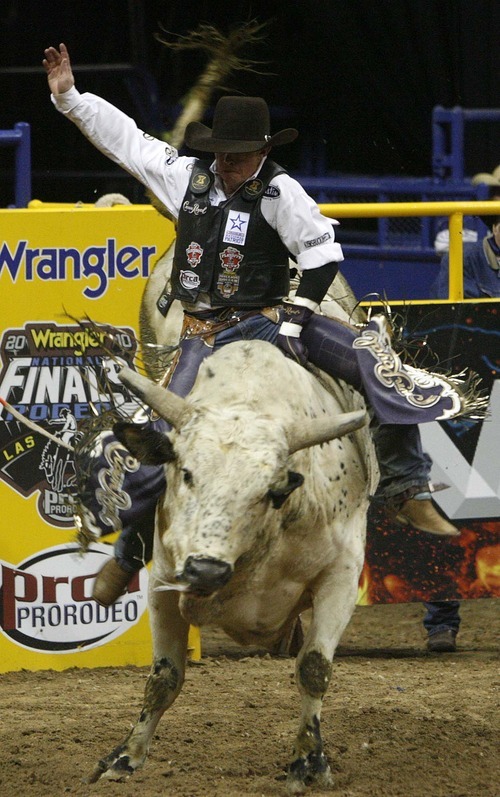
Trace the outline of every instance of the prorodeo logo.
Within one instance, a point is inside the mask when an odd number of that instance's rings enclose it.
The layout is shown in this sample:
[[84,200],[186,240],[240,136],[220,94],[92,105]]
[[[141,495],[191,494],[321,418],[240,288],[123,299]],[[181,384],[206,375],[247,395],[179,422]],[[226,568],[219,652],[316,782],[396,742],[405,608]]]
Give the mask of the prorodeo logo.
[[147,606],[147,571],[144,567],[129,584],[127,592],[111,607],[102,607],[90,598],[95,576],[110,555],[110,546],[95,544],[83,555],[75,544],[68,543],[43,550],[15,566],[6,562],[1,563],[2,574],[0,592],[0,630],[14,643],[24,648],[44,653],[71,653],[103,645],[124,633],[138,622]]
[[[114,403],[132,412],[137,409],[117,377],[118,365],[107,357],[105,349],[105,333],[95,335],[90,329],[82,329],[78,326],[60,326],[54,323],[27,323],[24,328],[5,330],[0,343],[0,395],[19,412],[70,445],[74,445],[78,422],[92,414],[91,404],[100,415]],[[25,498],[39,490],[38,510],[43,519],[53,526],[64,527],[73,526],[73,514],[65,495],[71,492],[75,482],[73,452],[28,429],[4,408],[0,412],[0,478]],[[115,337],[121,351],[131,360],[136,351],[135,332],[130,329],[119,329]]]

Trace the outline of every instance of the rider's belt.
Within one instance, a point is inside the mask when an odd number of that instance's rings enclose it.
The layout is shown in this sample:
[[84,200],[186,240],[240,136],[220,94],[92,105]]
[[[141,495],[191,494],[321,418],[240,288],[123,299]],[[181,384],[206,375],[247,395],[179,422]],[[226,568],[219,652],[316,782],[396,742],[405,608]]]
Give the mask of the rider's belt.
[[252,316],[260,314],[264,316],[275,323],[279,322],[279,308],[275,306],[248,310],[235,308],[226,308],[216,311],[205,311],[194,314],[185,313],[181,335],[181,339],[188,337],[201,337],[209,346],[213,346],[215,335],[222,331],[232,327]]

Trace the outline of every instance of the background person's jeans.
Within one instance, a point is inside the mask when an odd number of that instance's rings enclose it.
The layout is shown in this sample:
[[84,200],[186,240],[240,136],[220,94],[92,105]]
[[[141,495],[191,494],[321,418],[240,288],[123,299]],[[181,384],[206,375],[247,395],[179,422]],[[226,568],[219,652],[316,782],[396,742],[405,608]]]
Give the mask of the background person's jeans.
[[424,602],[426,613],[423,620],[423,624],[429,636],[445,630],[451,630],[456,633],[458,632],[461,620],[459,613],[460,602],[455,600],[445,601]]

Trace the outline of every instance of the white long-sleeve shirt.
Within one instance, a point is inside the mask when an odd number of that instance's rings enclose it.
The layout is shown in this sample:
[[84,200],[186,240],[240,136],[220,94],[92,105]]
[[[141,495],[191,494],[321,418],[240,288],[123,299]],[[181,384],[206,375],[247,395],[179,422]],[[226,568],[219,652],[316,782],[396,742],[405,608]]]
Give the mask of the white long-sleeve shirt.
[[[74,86],[65,93],[50,97],[56,108],[78,126],[82,133],[104,154],[127,171],[147,187],[163,203],[173,216],[177,218],[188,184],[195,157],[180,156],[176,149],[139,129],[133,119],[103,99],[91,93],[80,94]],[[274,178],[261,202],[262,214],[271,227],[276,230],[286,248],[296,259],[300,271],[317,268],[331,262],[339,262],[344,259],[340,244],[336,242],[332,220],[322,216],[317,205],[296,180],[285,173]],[[217,205],[228,199],[217,176],[210,191],[210,204]]]

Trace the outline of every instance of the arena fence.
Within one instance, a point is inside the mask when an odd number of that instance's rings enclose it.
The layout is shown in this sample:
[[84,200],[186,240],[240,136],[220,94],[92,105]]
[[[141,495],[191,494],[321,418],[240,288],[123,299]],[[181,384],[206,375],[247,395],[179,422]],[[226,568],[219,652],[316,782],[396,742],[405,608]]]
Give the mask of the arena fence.
[[[358,299],[371,292],[377,292],[391,300],[428,299],[428,287],[436,276],[440,258],[433,249],[389,244],[383,249],[371,246],[354,246],[347,243],[343,247],[346,259],[342,266],[342,270]],[[334,218],[353,218],[436,217],[447,217],[450,237],[449,262],[449,301],[459,301],[464,300],[462,264],[463,248],[462,233],[464,215],[481,216],[500,215],[500,202],[484,201],[376,203],[321,204],[320,208],[325,215]]]

